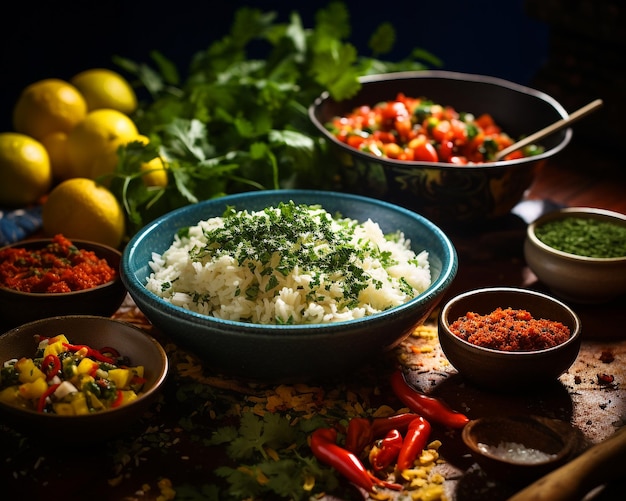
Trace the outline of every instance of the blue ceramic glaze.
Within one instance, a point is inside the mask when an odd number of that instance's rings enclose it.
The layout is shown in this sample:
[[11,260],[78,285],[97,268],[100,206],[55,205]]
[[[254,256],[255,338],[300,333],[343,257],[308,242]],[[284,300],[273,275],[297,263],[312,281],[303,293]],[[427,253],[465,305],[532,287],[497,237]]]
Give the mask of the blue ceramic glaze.
[[[326,377],[355,368],[395,346],[428,317],[452,282],[457,272],[458,260],[453,244],[441,229],[419,214],[389,203],[356,195],[310,190],[270,190],[232,195],[187,206],[160,217],[139,231],[131,240],[123,252],[121,271],[122,279],[131,296],[147,318],[174,340],[198,355],[217,371],[261,381],[295,381]],[[205,219],[222,215],[227,207],[231,206],[238,210],[254,211],[277,205],[280,201],[301,204],[319,204],[329,212],[362,221],[369,218],[378,223],[384,233],[402,230],[415,251],[428,250],[432,285],[422,294],[405,304],[369,317],[338,323],[319,325],[260,325],[219,319],[189,311],[169,303],[144,288],[150,270],[148,264],[154,252],[161,254],[170,246],[177,231]]]

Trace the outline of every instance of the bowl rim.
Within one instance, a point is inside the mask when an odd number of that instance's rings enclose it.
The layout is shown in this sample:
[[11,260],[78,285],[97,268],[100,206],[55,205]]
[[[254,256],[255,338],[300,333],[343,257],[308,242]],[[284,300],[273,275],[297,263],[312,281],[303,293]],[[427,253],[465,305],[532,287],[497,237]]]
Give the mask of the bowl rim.
[[610,264],[626,262],[626,255],[618,257],[604,258],[584,256],[566,252],[557,249],[546,244],[537,237],[534,230],[546,222],[565,219],[569,217],[578,215],[583,216],[589,216],[596,219],[606,221],[617,221],[621,223],[626,227],[626,215],[618,212],[606,209],[580,206],[578,207],[574,206],[557,209],[538,217],[527,226],[526,232],[526,236],[529,242],[539,249],[545,252],[573,262],[596,263]]
[[[562,301],[548,294],[530,289],[504,286],[500,287],[488,287],[470,290],[460,293],[446,301],[439,312],[439,336],[444,336],[471,351],[478,353],[485,353],[502,358],[526,358],[549,355],[550,353],[564,350],[579,341],[582,333],[582,324],[580,318],[572,308]],[[516,293],[530,295],[546,300],[559,306],[572,318],[574,326],[570,327],[570,337],[564,342],[552,347],[536,350],[505,351],[476,345],[456,336],[449,328],[448,312],[453,306],[469,296],[475,296],[484,293]]]
[[133,330],[142,335],[152,344],[159,353],[161,362],[159,371],[155,378],[154,384],[137,398],[126,405],[115,408],[106,409],[98,412],[82,415],[73,415],[67,416],[55,414],[38,412],[31,409],[12,406],[0,401],[0,408],[15,415],[38,416],[48,420],[71,420],[75,421],[87,419],[92,416],[102,420],[101,416],[126,412],[136,403],[143,403],[144,399],[150,397],[160,390],[168,376],[170,365],[168,357],[164,347],[150,334],[132,323],[119,319],[93,315],[60,315],[53,317],[49,317],[32,321],[13,328],[0,334],[0,338],[14,335],[28,327],[40,324],[59,321],[63,319],[87,319],[96,322],[115,323],[124,328]]
[[[494,85],[524,94],[530,95],[547,103],[564,119],[570,116],[563,106],[554,98],[545,92],[497,77],[487,75],[440,70],[412,70],[366,75],[358,78],[361,84],[374,83],[386,80],[393,80],[429,78],[438,79],[468,81]],[[322,134],[335,145],[367,161],[379,161],[397,168],[425,167],[438,168],[444,170],[455,170],[460,168],[456,165],[442,162],[410,161],[387,158],[380,158],[354,148],[349,148],[326,129],[325,125],[316,118],[316,111],[323,102],[331,98],[329,91],[324,91],[308,108],[309,119]],[[461,167],[467,170],[486,169],[490,170],[542,160],[558,153],[568,145],[572,138],[573,132],[572,127],[567,127],[563,140],[556,146],[537,155],[513,160],[502,160],[478,164],[469,164]]]
[[[138,231],[131,239],[124,249],[120,268],[122,281],[131,296],[144,295],[151,301],[155,302],[168,313],[180,320],[191,322],[198,321],[232,329],[254,330],[258,334],[264,333],[274,336],[281,332],[296,331],[309,333],[317,337],[346,326],[356,327],[373,319],[380,323],[389,317],[394,317],[419,304],[426,304],[442,294],[455,277],[458,269],[458,255],[450,238],[432,221],[417,213],[385,201],[360,195],[321,190],[297,189],[279,189],[234,194],[204,201],[194,205],[181,207],[159,217]],[[146,290],[144,285],[130,269],[130,263],[137,248],[150,232],[154,231],[167,219],[197,207],[215,204],[234,204],[247,198],[259,196],[264,197],[278,196],[285,198],[302,195],[315,197],[320,200],[329,195],[346,200],[371,204],[383,209],[402,214],[421,224],[434,234],[441,243],[448,261],[442,260],[442,268],[439,275],[423,293],[405,303],[369,316],[330,323],[281,325],[275,324],[257,324],[218,318],[188,310],[170,303]]]
[[[537,415],[532,414],[524,415],[519,414],[509,415],[508,414],[502,415],[497,414],[479,417],[470,421],[464,428],[461,434],[463,442],[474,453],[485,458],[513,467],[526,468],[540,467],[557,463],[570,454],[572,449],[572,442],[569,440],[546,423],[552,419]],[[479,441],[473,440],[473,432],[476,427],[483,426],[488,426],[492,421],[505,422],[523,422],[521,421],[533,422],[554,435],[559,437],[563,445],[558,452],[554,453],[554,457],[548,457],[542,461],[536,461],[527,463],[508,460],[502,456],[481,450],[478,445]]]
[[[0,291],[4,293],[11,294],[28,298],[44,298],[61,297],[65,298],[77,295],[84,294],[101,289],[108,288],[121,282],[120,266],[118,264],[117,275],[114,279],[102,284],[86,289],[67,292],[54,293],[48,292],[31,292],[19,291],[0,284]],[[117,249],[101,243],[89,240],[71,239],[68,239],[77,247],[84,245],[94,247],[93,252],[97,253],[97,249],[105,250],[117,256],[120,264],[122,259],[122,252]],[[37,238],[35,239],[29,239],[11,243],[4,246],[0,247],[0,251],[12,248],[19,248],[26,245],[35,247],[46,244],[52,241],[52,238]]]

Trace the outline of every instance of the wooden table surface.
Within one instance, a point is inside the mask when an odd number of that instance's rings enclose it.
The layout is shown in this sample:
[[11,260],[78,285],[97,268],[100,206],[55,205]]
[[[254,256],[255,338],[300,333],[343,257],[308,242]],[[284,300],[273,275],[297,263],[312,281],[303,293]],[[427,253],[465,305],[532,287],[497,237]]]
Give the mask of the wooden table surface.
[[[211,402],[201,401],[197,409],[190,409],[176,400],[175,394],[189,377],[213,398],[219,393],[241,406],[269,408],[269,400],[276,397],[275,388],[261,388],[222,378],[203,369],[182,351],[173,349],[171,388],[157,412],[148,416],[143,428],[133,428],[115,441],[110,441],[100,447],[74,448],[80,437],[52,437],[45,444],[0,426],[0,441],[3,445],[3,459],[0,463],[0,489],[27,497],[58,499],[147,500],[166,499],[161,481],[167,479],[177,493],[176,499],[204,499],[197,493],[212,483],[213,469],[225,459],[216,449],[202,445],[202,433],[211,434],[212,426],[210,412],[191,435],[178,420],[197,418]],[[575,309],[581,317],[584,333],[581,353],[571,370],[561,378],[555,388],[543,388],[531,395],[489,395],[466,384],[446,362],[436,343],[429,350],[419,351],[420,338],[409,340],[395,353],[411,371],[414,383],[443,398],[451,405],[465,411],[472,418],[491,413],[535,412],[569,421],[581,430],[589,444],[604,440],[626,421],[626,403],[622,387],[626,373],[626,336],[623,311],[626,299],[622,297],[605,305],[576,305]],[[596,159],[591,151],[569,148],[557,161],[550,161],[539,174],[518,212],[527,218],[558,205],[582,205],[606,208],[626,213],[626,172],[616,159]],[[450,235],[459,253],[459,272],[447,296],[467,289],[495,285],[513,285],[543,290],[543,286],[524,264],[522,246],[526,222],[516,211],[505,221],[478,233]],[[476,469],[458,437],[441,432],[442,453],[449,466],[446,486],[450,501],[505,500],[514,490],[476,474]],[[367,378],[342,382],[341,388],[357,388],[352,397],[368,396],[357,405],[374,405],[368,400],[377,388],[385,396],[384,372],[393,365],[379,366]],[[610,500],[626,487],[621,481],[610,484],[593,498]],[[131,305],[119,316],[151,329]],[[612,374],[615,379],[611,385],[598,384],[598,373]],[[326,396],[340,390],[336,386],[320,389]],[[309,401],[311,412],[324,412]],[[299,397],[304,397],[293,387],[287,390]]]

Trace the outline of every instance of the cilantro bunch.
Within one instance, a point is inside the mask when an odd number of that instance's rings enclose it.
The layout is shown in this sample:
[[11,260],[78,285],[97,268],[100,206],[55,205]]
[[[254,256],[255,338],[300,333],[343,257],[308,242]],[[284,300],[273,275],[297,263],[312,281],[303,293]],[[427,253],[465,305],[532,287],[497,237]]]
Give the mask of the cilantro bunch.
[[[292,13],[288,22],[277,22],[277,13],[242,7],[237,11],[229,34],[194,55],[185,78],[181,78],[176,66],[156,50],[151,54],[155,67],[119,57],[115,59],[118,65],[134,76],[148,96],[133,117],[141,133],[150,139],[149,144],[134,142],[120,149],[118,167],[109,185],[125,209],[130,235],[156,217],[178,207],[223,195],[253,190],[292,188],[337,189],[334,163],[327,156],[326,146],[309,121],[307,109],[324,90],[338,101],[352,96],[360,89],[359,76],[383,72],[426,69],[425,62],[438,66],[438,60],[423,50],[415,49],[401,62],[388,62],[378,59],[393,48],[396,33],[390,23],[382,23],[371,36],[369,44],[371,55],[364,56],[348,41],[351,31],[347,7],[341,2],[333,2],[316,13],[314,28],[306,28],[297,12]],[[141,165],[158,155],[167,163],[169,181],[167,186],[146,186],[142,180]]]

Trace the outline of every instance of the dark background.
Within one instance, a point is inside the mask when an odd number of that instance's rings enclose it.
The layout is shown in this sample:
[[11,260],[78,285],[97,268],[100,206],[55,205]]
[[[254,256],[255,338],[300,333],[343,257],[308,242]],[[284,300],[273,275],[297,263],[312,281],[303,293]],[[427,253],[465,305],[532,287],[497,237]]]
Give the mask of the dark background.
[[[66,2],[18,2],[13,4],[16,13],[1,21],[0,37],[2,78],[2,131],[10,127],[10,116],[13,104],[24,86],[40,79],[52,77],[68,79],[80,71],[94,67],[117,69],[111,59],[115,54],[140,62],[150,62],[149,52],[156,49],[175,62],[183,75],[192,55],[226,34],[231,27],[235,10],[244,5],[278,12],[281,20],[287,20],[290,13],[297,9],[305,27],[313,27],[315,12],[329,3],[276,0],[217,2],[178,0],[167,4],[160,2],[110,0],[106,2],[72,1]],[[545,61],[547,53],[548,29],[546,24],[528,17],[524,11],[523,0],[503,1],[468,1],[464,0],[397,2],[371,4],[363,1],[345,0],[351,19],[352,35],[350,39],[362,54],[369,54],[367,44],[369,37],[382,22],[391,22],[398,32],[394,52],[384,59],[399,60],[406,56],[412,48],[419,47],[442,59],[446,70],[487,74],[527,84]]]
[[[350,13],[351,41],[362,55],[369,55],[367,44],[369,37],[382,22],[390,22],[396,27],[397,39],[394,51],[384,59],[397,60],[406,57],[411,49],[419,47],[440,58],[445,70],[491,75],[542,90],[555,98],[570,112],[597,98],[606,101],[603,109],[575,125],[575,140],[579,143],[588,140],[602,145],[601,152],[623,156],[616,148],[626,133],[626,100],[624,94],[626,87],[626,8],[621,0],[458,0],[367,3],[362,0],[343,0]],[[304,27],[313,28],[315,13],[330,1],[257,0],[229,2],[178,0],[166,3],[161,0],[111,0],[104,2],[69,0],[63,2],[22,0],[12,3],[12,12],[0,17],[0,96],[0,131],[11,130],[11,112],[18,95],[25,86],[40,79],[54,77],[67,80],[80,71],[95,67],[117,68],[111,59],[116,54],[138,62],[150,63],[150,52],[156,49],[175,62],[183,77],[193,55],[228,33],[236,10],[244,5],[278,13],[279,20],[286,21],[292,11],[300,12]]]

